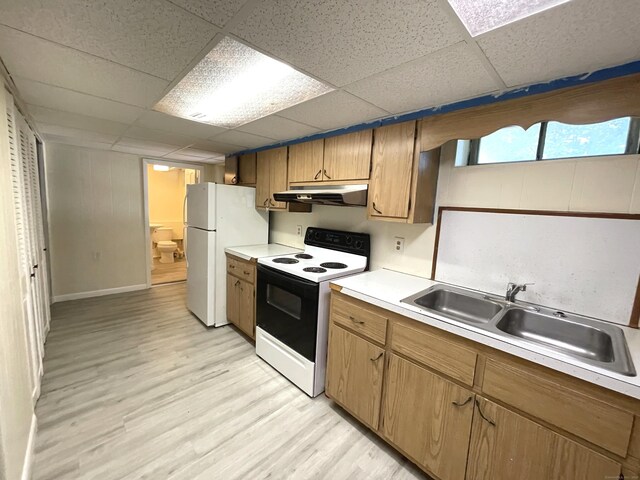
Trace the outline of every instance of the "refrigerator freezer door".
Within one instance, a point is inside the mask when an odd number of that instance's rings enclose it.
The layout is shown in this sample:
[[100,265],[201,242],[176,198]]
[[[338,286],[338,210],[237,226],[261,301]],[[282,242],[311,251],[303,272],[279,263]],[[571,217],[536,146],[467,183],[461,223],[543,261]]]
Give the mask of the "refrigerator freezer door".
[[[215,294],[216,250],[216,233],[191,227],[187,227],[188,248],[187,257],[187,308],[200,319],[206,326],[213,326],[215,322]],[[226,321],[226,314],[224,320]]]
[[186,222],[188,226],[199,228],[205,230],[216,230],[216,192],[218,185],[214,183],[200,183],[198,184],[187,185],[186,212]]

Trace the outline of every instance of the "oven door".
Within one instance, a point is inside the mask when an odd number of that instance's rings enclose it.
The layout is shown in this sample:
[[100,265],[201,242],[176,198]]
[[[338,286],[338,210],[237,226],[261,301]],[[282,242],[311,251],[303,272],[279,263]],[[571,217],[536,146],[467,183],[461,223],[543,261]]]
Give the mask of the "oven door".
[[257,268],[256,319],[257,326],[312,362],[315,361],[316,338],[318,318],[319,284],[291,275],[287,274],[259,264]]

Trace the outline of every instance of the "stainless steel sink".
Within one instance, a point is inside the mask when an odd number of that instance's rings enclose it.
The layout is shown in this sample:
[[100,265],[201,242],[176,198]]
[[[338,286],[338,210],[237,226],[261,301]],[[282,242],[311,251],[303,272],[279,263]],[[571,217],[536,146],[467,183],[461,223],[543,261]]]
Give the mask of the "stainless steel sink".
[[487,323],[503,310],[505,305],[500,303],[486,296],[448,286],[437,285],[425,291],[402,300],[402,302],[435,312],[446,317],[466,323],[477,324]]
[[579,358],[585,362],[615,371],[628,376],[635,376],[635,370],[633,366],[622,330],[616,326],[594,321],[584,317],[537,307],[533,309],[511,306],[496,320],[495,327],[499,330],[508,334],[553,350],[568,356]]
[[582,362],[628,376],[635,376],[636,373],[622,329],[612,324],[582,316],[553,310],[545,307],[523,303],[512,303],[478,292],[443,284],[438,284],[400,301],[418,308],[425,314],[432,314],[470,325],[503,337],[511,337],[511,342],[532,346],[578,360]]

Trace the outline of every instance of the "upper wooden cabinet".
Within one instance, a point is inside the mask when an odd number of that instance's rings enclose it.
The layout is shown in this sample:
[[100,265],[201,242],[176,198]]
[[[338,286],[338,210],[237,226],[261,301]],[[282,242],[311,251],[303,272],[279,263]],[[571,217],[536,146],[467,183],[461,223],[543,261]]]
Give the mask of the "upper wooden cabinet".
[[372,130],[366,130],[348,134],[326,138],[324,142],[324,158],[323,177],[327,181],[369,180],[371,167],[372,135]]
[[416,122],[412,121],[378,128],[374,131],[374,139],[371,174],[368,197],[368,214],[370,219],[398,221],[409,223],[432,223],[435,205],[435,198],[439,165],[439,149],[420,153],[420,135],[416,135]]
[[238,185],[252,186],[256,184],[256,163],[257,157],[256,153],[252,153],[248,154],[242,155],[238,157]]
[[287,176],[287,147],[281,147],[264,151],[258,152],[257,157],[256,200],[256,208],[268,208],[276,210],[285,210],[287,205],[286,202],[276,202],[273,197],[274,192],[286,191],[288,187]]
[[324,139],[297,144],[289,146],[288,177],[290,183],[301,182],[319,182],[323,180],[323,159]]

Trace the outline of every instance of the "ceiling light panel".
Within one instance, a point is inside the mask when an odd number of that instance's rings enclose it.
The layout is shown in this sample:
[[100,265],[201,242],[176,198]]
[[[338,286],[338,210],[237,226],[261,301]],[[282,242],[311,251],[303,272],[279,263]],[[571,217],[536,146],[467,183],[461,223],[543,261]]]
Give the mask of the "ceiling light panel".
[[569,1],[570,0],[447,0],[469,32],[473,37],[516,21],[533,15]]
[[154,108],[155,110],[191,120],[223,127],[232,128],[266,116],[333,90],[334,89],[282,63],[226,36],[220,43],[181,80]]

